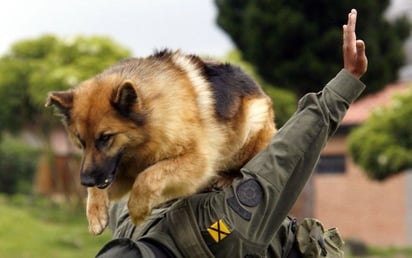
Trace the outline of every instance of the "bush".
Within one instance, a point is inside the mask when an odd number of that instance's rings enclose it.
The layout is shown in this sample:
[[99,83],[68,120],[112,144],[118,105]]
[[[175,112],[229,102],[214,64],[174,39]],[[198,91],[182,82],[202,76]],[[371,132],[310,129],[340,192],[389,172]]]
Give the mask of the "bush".
[[34,148],[29,146],[22,140],[6,134],[1,138],[0,145],[0,191],[7,194],[22,193],[30,193],[32,189],[32,184],[39,152]]

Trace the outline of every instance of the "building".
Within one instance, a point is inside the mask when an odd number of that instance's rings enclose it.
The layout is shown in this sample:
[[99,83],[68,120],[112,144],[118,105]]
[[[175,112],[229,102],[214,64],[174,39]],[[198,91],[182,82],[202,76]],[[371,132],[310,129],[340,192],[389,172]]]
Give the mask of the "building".
[[409,88],[405,83],[399,83],[387,87],[379,93],[372,94],[360,99],[352,105],[344,119],[340,128],[334,137],[332,137],[322,153],[316,172],[313,178],[314,199],[313,204],[313,215],[324,223],[326,228],[338,227],[344,238],[359,240],[369,245],[394,246],[412,245],[412,173],[401,173],[382,182],[378,182],[368,179],[365,173],[350,158],[347,151],[346,140],[350,128],[360,124],[367,119],[373,109],[378,106],[387,105],[394,94],[401,93]]

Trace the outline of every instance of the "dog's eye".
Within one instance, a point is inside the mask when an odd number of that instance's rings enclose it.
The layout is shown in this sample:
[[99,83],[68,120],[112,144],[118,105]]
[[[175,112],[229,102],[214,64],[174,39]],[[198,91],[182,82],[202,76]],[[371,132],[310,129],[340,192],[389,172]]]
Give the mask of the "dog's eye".
[[111,140],[114,135],[115,134],[101,134],[98,139],[97,138],[95,145],[96,143],[96,148],[101,149],[105,147],[109,144]]
[[95,143],[96,148],[98,149],[102,149],[108,146],[111,140],[114,135],[115,134],[101,134],[98,138]]
[[113,134],[104,134],[100,135],[100,136],[98,140],[101,142],[108,142],[113,136]]

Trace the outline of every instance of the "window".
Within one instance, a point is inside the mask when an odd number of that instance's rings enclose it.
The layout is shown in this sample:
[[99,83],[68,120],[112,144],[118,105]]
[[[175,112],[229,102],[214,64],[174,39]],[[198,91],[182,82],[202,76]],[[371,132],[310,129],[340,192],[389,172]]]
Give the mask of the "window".
[[344,173],[346,169],[345,156],[346,155],[322,155],[319,160],[316,166],[316,172],[319,174],[340,174]]

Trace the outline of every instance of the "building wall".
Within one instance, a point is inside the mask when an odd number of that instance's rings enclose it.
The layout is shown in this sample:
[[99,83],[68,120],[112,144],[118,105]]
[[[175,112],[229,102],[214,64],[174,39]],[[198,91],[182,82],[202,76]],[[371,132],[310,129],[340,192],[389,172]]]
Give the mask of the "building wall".
[[[395,176],[383,182],[378,182],[369,180],[359,167],[357,167],[347,156],[346,161],[346,172],[338,174],[315,174],[314,179],[315,198],[314,211],[314,215],[323,222],[326,228],[334,227],[338,227],[344,238],[349,238],[363,241],[367,244],[374,245],[382,245],[386,246],[391,245],[400,246],[410,244],[409,234],[410,228],[408,221],[408,207],[410,202],[407,198],[407,174],[405,173]],[[344,136],[338,136],[331,139],[322,154],[339,154],[346,153],[346,145]]]

